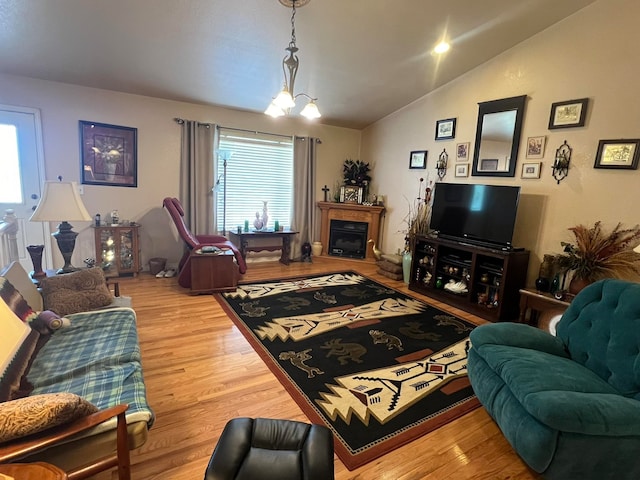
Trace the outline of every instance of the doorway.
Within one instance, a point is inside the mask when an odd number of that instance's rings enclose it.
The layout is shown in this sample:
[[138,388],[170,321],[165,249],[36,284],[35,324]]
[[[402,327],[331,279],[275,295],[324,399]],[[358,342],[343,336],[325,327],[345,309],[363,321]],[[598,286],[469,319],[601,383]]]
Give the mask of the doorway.
[[13,209],[18,226],[17,239],[17,247],[18,259],[27,272],[33,270],[33,265],[26,249],[27,245],[45,245],[43,257],[43,268],[51,264],[51,243],[48,238],[48,223],[30,222],[29,219],[40,198],[42,181],[44,174],[43,148],[40,113],[38,109],[5,105],[0,105],[0,168],[3,173],[0,177],[0,217],[4,216],[6,209]]

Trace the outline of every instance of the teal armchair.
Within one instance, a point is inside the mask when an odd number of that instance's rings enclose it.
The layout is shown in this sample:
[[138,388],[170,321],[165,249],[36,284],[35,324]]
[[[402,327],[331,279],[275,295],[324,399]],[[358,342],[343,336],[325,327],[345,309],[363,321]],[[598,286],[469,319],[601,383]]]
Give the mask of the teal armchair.
[[557,337],[526,324],[500,323],[483,325],[473,330],[470,336],[472,346],[468,360],[468,374],[477,397],[498,425],[513,448],[532,469],[550,479],[625,479],[640,478],[640,317],[640,284],[608,279],[590,285],[578,294],[557,324]]

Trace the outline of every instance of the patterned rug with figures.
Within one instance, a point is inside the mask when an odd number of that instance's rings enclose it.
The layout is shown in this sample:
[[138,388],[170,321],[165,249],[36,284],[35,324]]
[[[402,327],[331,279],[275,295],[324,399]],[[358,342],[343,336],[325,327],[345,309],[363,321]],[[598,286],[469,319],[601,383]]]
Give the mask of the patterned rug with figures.
[[334,433],[336,452],[343,463],[351,470],[457,418],[478,406],[466,373],[467,352],[469,348],[469,334],[474,325],[353,272],[341,272],[318,276],[240,285],[235,292],[215,295],[223,308],[312,422],[327,425]]

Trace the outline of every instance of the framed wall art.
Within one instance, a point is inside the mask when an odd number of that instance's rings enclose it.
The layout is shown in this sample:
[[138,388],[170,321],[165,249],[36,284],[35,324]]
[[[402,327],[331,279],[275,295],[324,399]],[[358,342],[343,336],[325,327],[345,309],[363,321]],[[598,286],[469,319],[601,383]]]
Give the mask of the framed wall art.
[[553,103],[551,109],[548,129],[555,129],[576,127],[580,127],[585,125],[588,102],[589,98],[578,99]]
[[79,125],[81,157],[81,184],[100,185],[132,187],[137,187],[137,128],[119,126],[87,121],[80,121]]
[[546,140],[546,136],[538,136],[534,137],[528,137],[527,142],[526,159],[540,159],[544,157],[544,152]]
[[436,129],[435,140],[443,140],[456,138],[455,137],[456,118],[446,119],[436,121]]
[[541,162],[531,162],[527,163],[523,163],[522,168],[521,178],[526,179],[536,179],[540,177]]
[[425,151],[410,151],[410,158],[409,169],[426,169],[426,163],[428,151],[424,150]]
[[600,140],[599,143],[594,168],[613,169],[637,169],[640,152],[640,139],[622,139],[618,140]]
[[465,162],[469,160],[469,156],[470,142],[465,142],[467,143],[458,143],[456,146],[456,161]]
[[455,177],[467,177],[469,172],[468,167],[469,169],[469,164],[467,163],[465,164],[459,164],[455,165]]

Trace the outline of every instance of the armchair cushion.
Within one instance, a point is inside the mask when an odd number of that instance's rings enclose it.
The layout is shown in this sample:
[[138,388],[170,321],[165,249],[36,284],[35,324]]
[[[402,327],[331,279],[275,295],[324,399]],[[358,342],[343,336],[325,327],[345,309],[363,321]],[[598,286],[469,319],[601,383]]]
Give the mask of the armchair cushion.
[[0,443],[40,432],[94,413],[98,410],[95,406],[73,393],[53,393],[51,394],[35,395],[11,401],[0,403]]
[[113,296],[107,286],[103,271],[99,268],[90,268],[71,273],[43,279],[41,285],[45,308],[54,312],[60,316],[64,316],[80,312],[87,311],[106,306],[112,304]]

